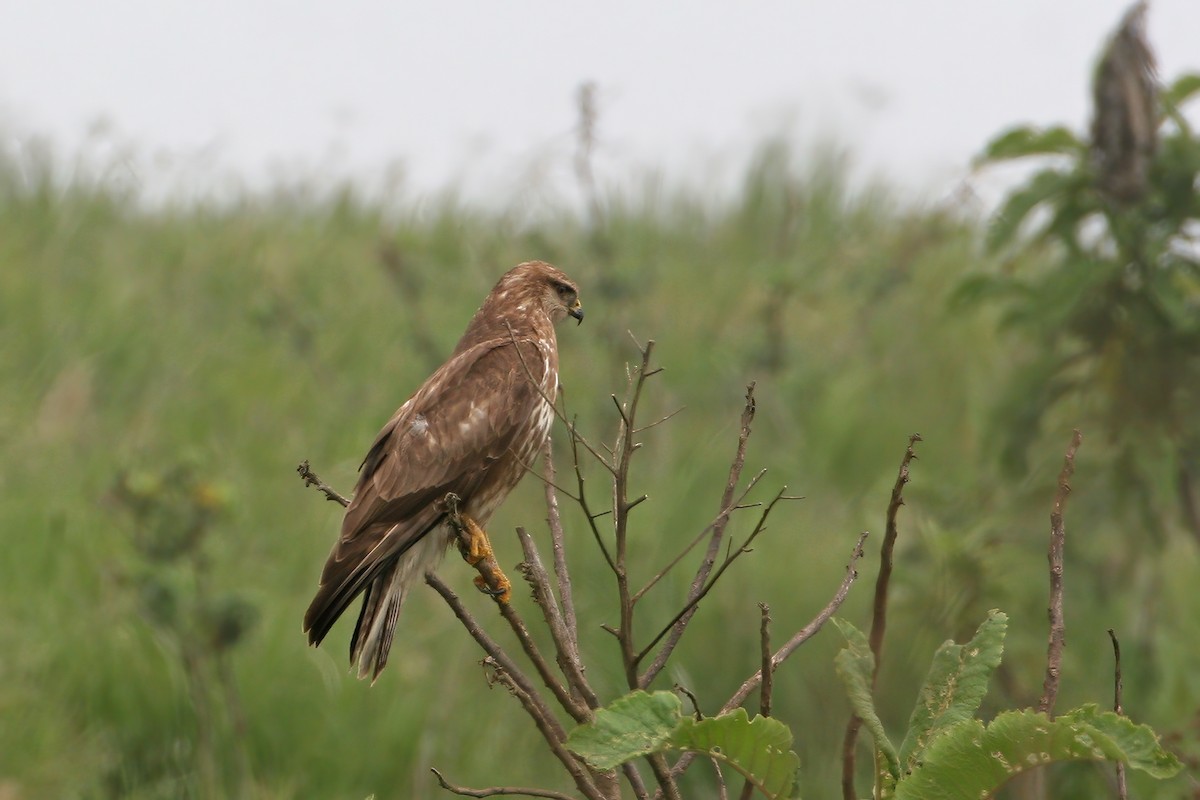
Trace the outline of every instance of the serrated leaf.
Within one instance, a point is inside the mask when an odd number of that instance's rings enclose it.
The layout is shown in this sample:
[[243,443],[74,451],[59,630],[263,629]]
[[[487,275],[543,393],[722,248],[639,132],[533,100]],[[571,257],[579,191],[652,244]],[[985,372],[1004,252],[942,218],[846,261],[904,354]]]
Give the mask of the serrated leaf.
[[790,797],[799,767],[799,758],[791,749],[793,737],[787,726],[775,719],[759,716],[749,719],[746,710],[739,708],[727,714],[696,721],[689,718],[682,721],[671,741],[671,747],[699,753],[726,763],[771,798]]
[[862,721],[875,740],[876,749],[883,754],[889,773],[895,778],[899,776],[899,760],[894,746],[889,740],[873,705],[872,686],[875,660],[865,635],[849,622],[835,617],[833,621],[847,641],[847,647],[839,652],[835,658],[836,671],[844,686],[854,712]]
[[1008,617],[1000,611],[991,610],[970,641],[962,645],[947,640],[937,651],[909,721],[908,730],[900,751],[900,759],[908,769],[920,758],[923,748],[944,729],[973,718],[986,694],[991,676],[1001,659]]
[[566,747],[580,756],[597,769],[612,769],[634,758],[665,749],[681,721],[681,702],[673,693],[664,691],[651,693],[635,691],[596,711],[594,721],[572,729],[566,740]]
[[1200,92],[1200,74],[1190,73],[1180,77],[1162,92],[1161,97],[1164,105],[1177,107],[1188,101],[1194,95]]
[[1111,712],[1100,712],[1093,704],[1051,720],[1043,713],[1027,710],[1001,713],[986,728],[978,720],[968,720],[947,728],[929,744],[918,764],[897,783],[895,800],[963,800],[988,796],[1016,774],[1054,762],[1074,760],[1118,761],[1159,778],[1171,777],[1182,768],[1177,759],[1162,748],[1152,730]]
[[992,140],[986,145],[983,153],[976,159],[977,163],[986,162],[994,162],[1038,155],[1080,155],[1086,153],[1087,145],[1066,127],[1060,126],[1045,129],[1041,129],[1031,126],[1018,126],[1004,132]]

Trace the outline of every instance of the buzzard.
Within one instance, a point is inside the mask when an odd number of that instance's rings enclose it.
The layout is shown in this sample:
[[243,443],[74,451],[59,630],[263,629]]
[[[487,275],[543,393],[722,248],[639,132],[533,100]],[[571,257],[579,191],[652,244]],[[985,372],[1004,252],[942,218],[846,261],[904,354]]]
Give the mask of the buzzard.
[[[456,495],[463,526],[473,538],[470,556],[491,553],[482,527],[521,479],[549,436],[558,384],[558,356],[554,324],[570,316],[581,322],[584,317],[576,285],[561,271],[547,263],[534,261],[520,264],[502,276],[469,323],[448,361],[435,371],[397,411],[379,433],[359,468],[361,473],[336,542],[323,569],[318,590],[304,617],[304,629],[311,645],[319,645],[339,617],[360,593],[365,595],[351,641],[350,656],[360,678],[376,678],[386,664],[401,604],[409,590],[438,564],[455,535],[448,521],[447,495]],[[498,600],[508,602],[508,588],[502,585]]]

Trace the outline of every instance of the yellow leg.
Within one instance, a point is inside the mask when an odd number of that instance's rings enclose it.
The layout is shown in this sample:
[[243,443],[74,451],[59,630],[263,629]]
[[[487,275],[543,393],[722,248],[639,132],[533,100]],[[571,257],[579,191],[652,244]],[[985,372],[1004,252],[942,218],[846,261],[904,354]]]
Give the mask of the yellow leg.
[[455,528],[458,535],[459,549],[465,561],[479,570],[480,574],[474,580],[475,585],[483,592],[495,598],[499,603],[507,604],[511,597],[511,583],[501,570],[496,560],[486,531],[470,517],[458,510],[459,498],[451,493],[446,498],[450,524]]

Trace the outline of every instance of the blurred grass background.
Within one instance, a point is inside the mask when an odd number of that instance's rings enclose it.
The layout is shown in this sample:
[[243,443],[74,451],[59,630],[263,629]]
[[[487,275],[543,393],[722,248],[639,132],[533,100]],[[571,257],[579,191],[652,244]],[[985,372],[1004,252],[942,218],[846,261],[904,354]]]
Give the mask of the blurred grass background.
[[[1200,572],[1196,541],[1174,520],[1170,464],[1150,490],[1165,522],[1154,534],[1120,502],[1120,451],[1090,424],[1086,404],[1056,408],[1034,435],[1027,471],[1014,477],[1000,468],[1005,420],[995,417],[997,395],[1040,344],[999,330],[997,310],[948,302],[965,276],[993,268],[980,246],[982,223],[955,208],[900,202],[885,185],[851,189],[843,155],[829,149],[798,154],[765,141],[737,196],[721,202],[648,182],[644,191],[603,198],[604,218],[589,226],[565,209],[531,221],[514,210],[481,210],[445,200],[385,208],[345,187],[325,193],[252,193],[232,202],[145,206],[134,191],[98,180],[64,179],[52,158],[0,164],[0,523],[0,798],[425,797],[439,795],[429,767],[464,785],[528,784],[568,788],[515,702],[485,684],[474,645],[431,591],[417,592],[404,610],[390,667],[374,688],[350,678],[345,662],[349,620],[319,650],[308,649],[299,624],[341,516],[294,475],[304,457],[329,483],[348,491],[364,449],[391,412],[443,358],[500,272],[531,257],[556,262],[580,283],[588,322],[559,331],[566,404],[593,441],[610,437],[627,363],[638,358],[630,336],[659,343],[645,421],[685,406],[684,413],[646,435],[630,491],[651,496],[633,515],[642,581],[714,516],[733,449],[746,382],[757,380],[758,413],[746,473],[769,469],[756,500],[785,484],[806,500],[778,508],[769,532],[706,601],[658,688],[683,683],[712,711],[758,666],[758,602],[770,603],[778,642],[812,617],[833,594],[858,531],[872,531],[859,582],[841,613],[865,628],[888,496],[909,433],[923,434],[903,513],[879,701],[886,725],[901,732],[934,648],[945,638],[967,636],[993,606],[1010,613],[1009,644],[991,708],[1031,704],[1040,692],[1045,647],[1046,547],[1055,478],[1073,425],[1085,432],[1067,518],[1067,639],[1060,708],[1111,700],[1110,627],[1123,643],[1126,712],[1154,726],[1187,758],[1198,753]],[[796,731],[804,798],[837,798],[840,741],[848,710],[832,669],[837,635],[828,629],[796,655],[776,677],[775,713]],[[611,581],[576,509],[567,507],[576,594],[593,679],[610,699],[622,690],[614,641],[598,627],[615,621]],[[127,496],[130,485],[155,501],[175,475],[202,515],[203,536],[184,562],[148,556]],[[163,624],[146,575],[180,573],[165,591],[178,603],[203,596],[253,613],[228,641],[201,650],[208,666],[188,668],[186,614]],[[512,527],[544,528],[539,484],[527,480],[491,525],[506,567],[520,558]],[[650,634],[677,609],[691,577],[681,570],[647,600],[643,634]],[[1094,766],[1063,769],[1059,797],[1096,797],[1107,783]],[[469,591],[470,570],[450,557],[441,572],[487,621],[490,601]],[[1187,797],[1194,777],[1143,786],[1132,776],[1137,797]],[[713,796],[706,766],[695,766],[689,796]],[[593,505],[606,503],[601,474],[590,470]]]

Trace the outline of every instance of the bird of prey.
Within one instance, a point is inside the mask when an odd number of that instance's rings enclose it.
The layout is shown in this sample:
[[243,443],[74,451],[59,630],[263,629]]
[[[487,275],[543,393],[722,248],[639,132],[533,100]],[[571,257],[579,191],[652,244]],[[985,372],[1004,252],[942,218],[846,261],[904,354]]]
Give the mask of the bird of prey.
[[[456,533],[449,523],[448,494],[458,497],[457,511],[471,540],[469,562],[491,553],[483,527],[537,457],[549,434],[558,386],[558,355],[554,324],[570,316],[581,322],[584,316],[576,284],[551,264],[533,260],[519,265],[502,276],[471,320],[450,357],[391,417],[367,452],[337,540],[322,571],[318,590],[304,617],[304,629],[311,645],[319,645],[337,619],[361,593],[364,597],[350,645],[350,656],[360,678],[376,679],[386,663],[400,608],[407,593],[437,566]],[[508,601],[508,580],[501,578],[497,600]]]

